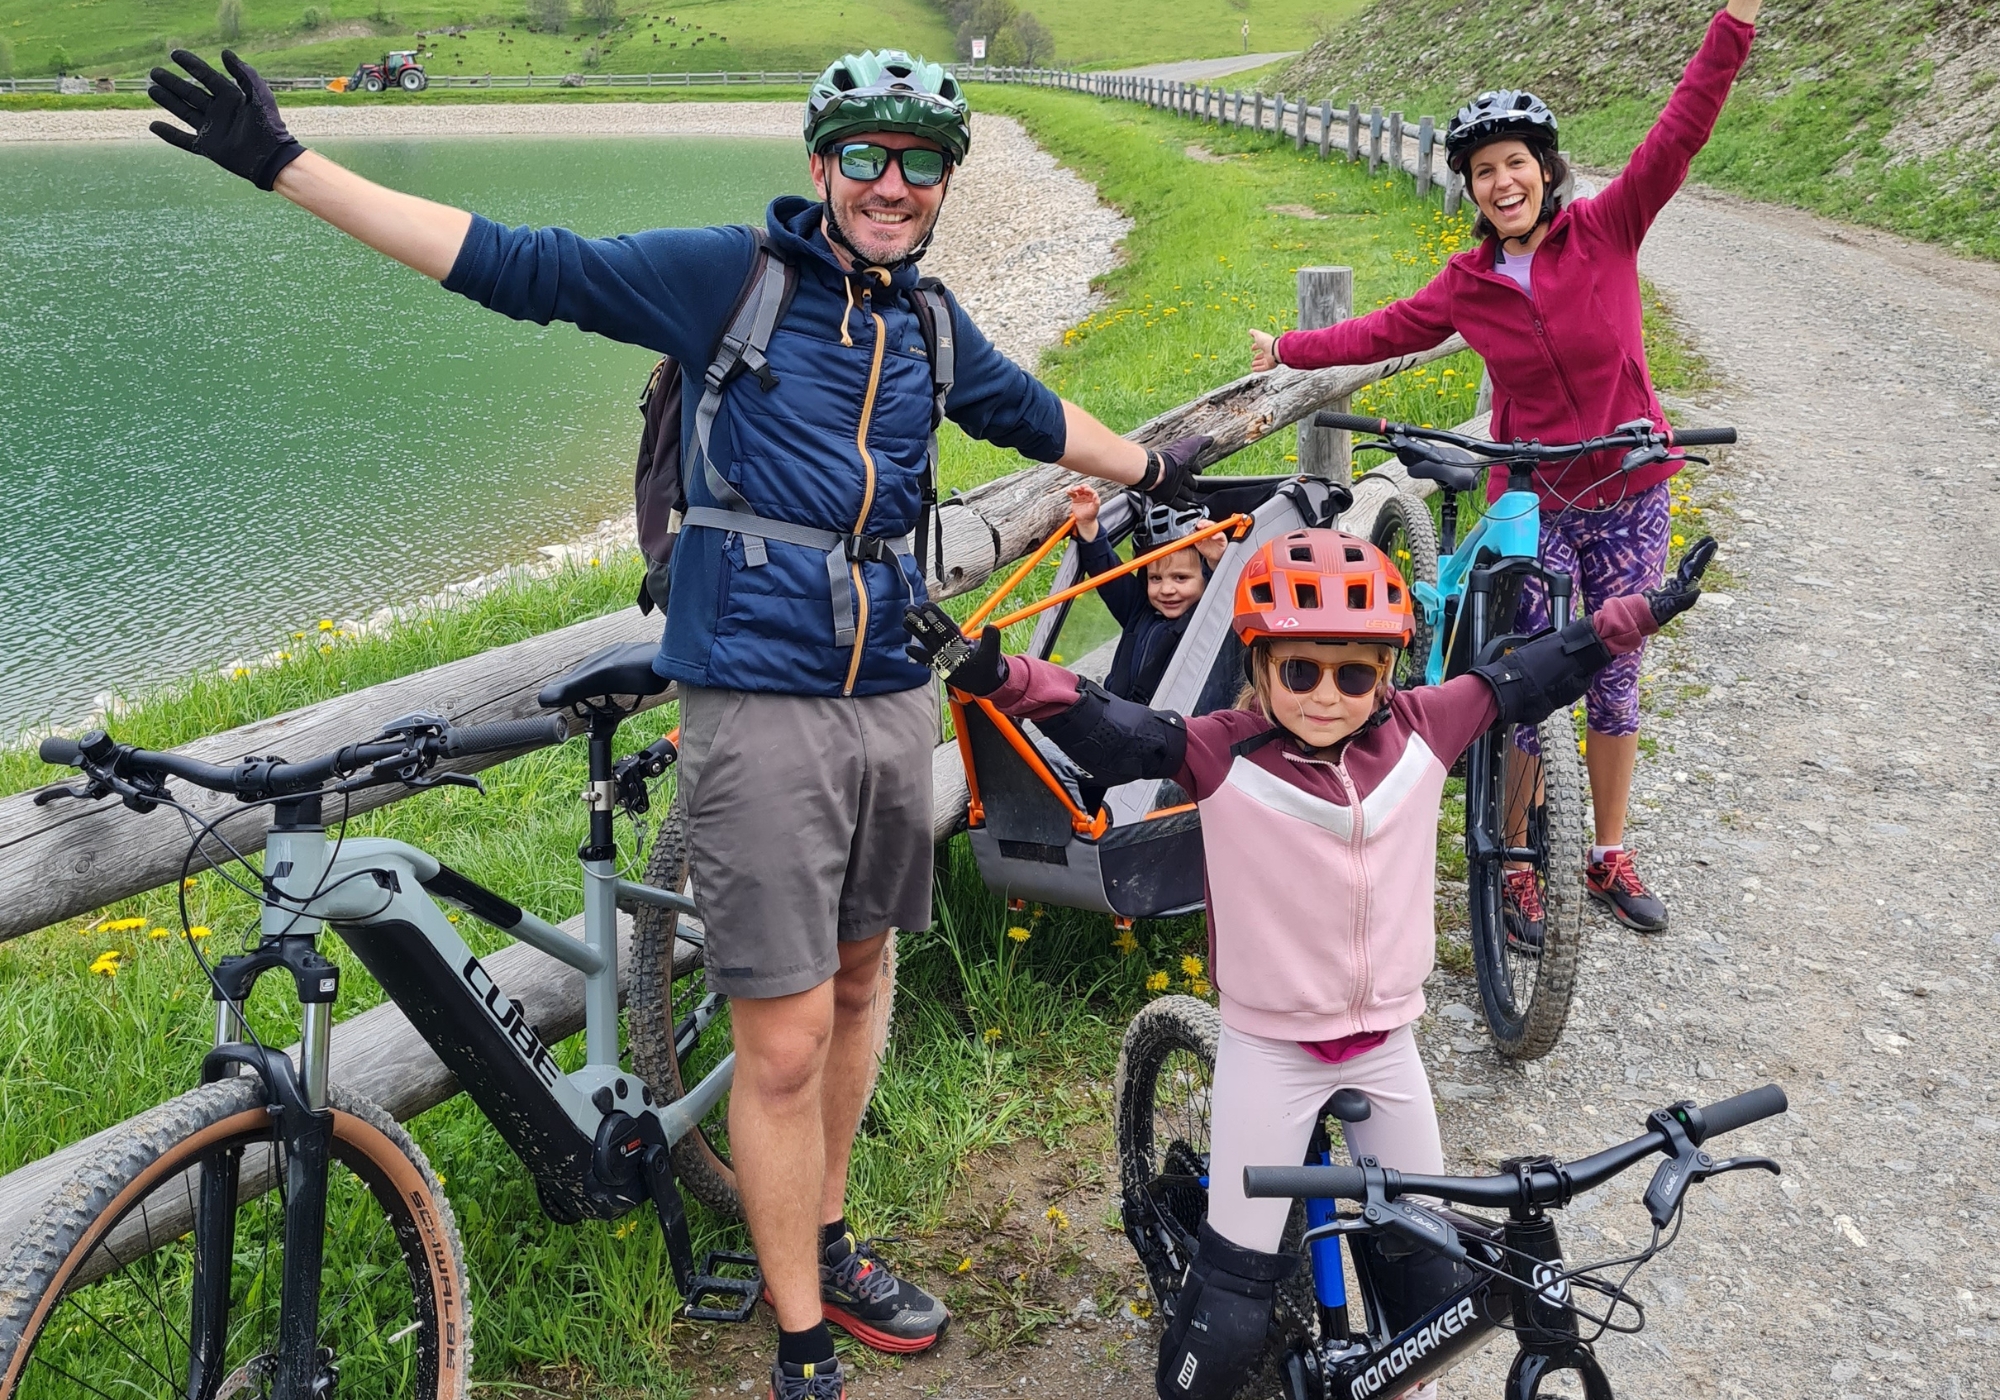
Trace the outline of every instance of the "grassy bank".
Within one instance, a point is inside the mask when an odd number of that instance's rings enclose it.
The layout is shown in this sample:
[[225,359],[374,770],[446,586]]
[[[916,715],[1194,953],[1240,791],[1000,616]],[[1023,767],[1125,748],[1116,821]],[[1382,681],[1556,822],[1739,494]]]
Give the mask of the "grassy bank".
[[[984,106],[1013,114],[1135,220],[1125,263],[1104,281],[1108,302],[1044,360],[1043,377],[1121,429],[1240,374],[1248,361],[1244,325],[1288,326],[1295,267],[1320,262],[1352,264],[1362,308],[1414,289],[1464,235],[1397,183],[1133,107],[1034,90],[983,91]],[[1015,917],[980,884],[960,840],[941,869],[938,926],[905,938],[898,1030],[855,1160],[855,1217],[865,1228],[909,1231],[909,1257],[928,1264],[944,1254],[944,1204],[984,1150],[1027,1138],[1054,1146],[1103,1116],[1102,1091],[1125,1016],[1155,989],[1199,982],[1197,933],[1189,922],[1143,924],[1132,939],[1114,939],[1107,920],[1057,910]],[[687,1355],[651,1216],[569,1230],[546,1221],[512,1155],[462,1100],[423,1114],[410,1127],[447,1179],[471,1255],[478,1364],[484,1377],[595,1396],[684,1394]],[[207,1038],[206,994],[178,936],[171,892],[157,892],[0,948],[0,1171],[45,1153],[189,1085]],[[624,605],[637,581],[632,561],[615,559],[526,584],[371,637],[345,638],[308,617],[271,643],[290,655],[271,668],[202,676],[134,701],[113,727],[121,737],[164,746]],[[412,840],[474,877],[555,918],[573,913],[583,754],[575,744],[488,773],[489,794],[437,791],[355,821],[352,829]],[[1478,367],[1465,356],[1371,392],[1370,412],[1451,423],[1469,414]],[[238,945],[252,922],[250,903],[209,874],[187,893],[212,951]],[[1021,463],[953,432],[945,442],[945,485],[968,486]],[[955,1272],[956,1257],[935,1273],[969,1314],[1009,1279]],[[295,1032],[275,991],[251,1010],[261,1034],[285,1042]],[[1280,469],[1293,449],[1281,433],[1233,462],[1248,470]],[[366,1007],[380,994],[331,940],[328,953],[349,963],[344,1014]],[[47,774],[19,753],[0,761],[0,786],[18,790]],[[633,722],[624,742],[641,745],[673,721],[669,710]],[[728,1231],[704,1218],[698,1231],[711,1240]],[[479,950],[498,940],[473,927]]]
[[[1931,0],[1830,0],[1822,5],[1767,7],[1749,62],[1706,150],[1694,163],[1693,178],[1741,193],[1932,241],[1981,257],[2000,258],[2000,157],[1996,157],[1996,114],[1984,97],[2000,72],[1994,3],[1941,4]],[[1447,116],[1471,93],[1493,87],[1529,87],[1547,98],[1562,116],[1565,146],[1589,163],[1621,165],[1659,111],[1716,8],[1710,0],[1614,0],[1576,9],[1567,24],[1550,24],[1538,0],[1399,0],[1376,5],[1305,55],[1276,85]]]

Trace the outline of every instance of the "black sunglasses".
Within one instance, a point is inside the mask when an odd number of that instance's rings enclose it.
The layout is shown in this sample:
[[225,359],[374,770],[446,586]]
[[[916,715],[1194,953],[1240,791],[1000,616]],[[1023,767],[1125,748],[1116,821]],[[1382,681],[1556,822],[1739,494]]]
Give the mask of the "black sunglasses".
[[874,143],[851,143],[838,146],[836,153],[839,170],[846,178],[860,182],[875,182],[886,172],[892,160],[899,165],[904,181],[912,187],[929,188],[943,182],[950,163],[944,152],[922,147],[891,149]]
[[1320,686],[1325,671],[1333,672],[1337,688],[1344,695],[1357,698],[1368,695],[1379,686],[1387,668],[1376,663],[1359,661],[1325,662],[1306,657],[1291,657],[1278,662],[1279,678],[1285,689],[1296,695],[1310,695]]

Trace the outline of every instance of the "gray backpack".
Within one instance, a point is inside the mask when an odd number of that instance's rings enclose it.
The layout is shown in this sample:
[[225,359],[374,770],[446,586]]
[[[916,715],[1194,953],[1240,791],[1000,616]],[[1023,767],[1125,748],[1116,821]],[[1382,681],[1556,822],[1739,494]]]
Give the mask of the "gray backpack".
[[[906,543],[843,535],[758,516],[714,464],[709,453],[710,436],[726,384],[744,372],[753,373],[766,393],[779,385],[764,352],[797,287],[797,270],[772,248],[764,229],[749,227],[757,247],[753,265],[706,371],[695,410],[694,439],[707,489],[721,507],[689,507],[682,456],[683,368],[672,356],[662,358],[651,373],[641,397],[642,431],[634,480],[638,541],[647,566],[637,601],[643,614],[667,605],[671,556],[684,524],[733,530],[744,537],[746,564],[755,568],[765,562],[764,539],[775,538],[828,551],[836,645],[852,642],[853,613],[845,562],[857,539],[865,556],[909,552]],[[913,292],[913,300],[929,356],[933,385],[931,432],[913,548],[920,562],[932,537],[936,502],[936,435],[953,382],[954,344],[949,304],[942,283],[926,277]],[[942,541],[938,540],[936,573],[942,575]]]

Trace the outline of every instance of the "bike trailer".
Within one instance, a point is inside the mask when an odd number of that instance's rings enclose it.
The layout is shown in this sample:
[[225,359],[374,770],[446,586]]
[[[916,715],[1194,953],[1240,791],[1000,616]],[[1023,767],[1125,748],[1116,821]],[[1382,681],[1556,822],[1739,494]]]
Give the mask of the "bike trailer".
[[[1104,912],[1126,920],[1191,912],[1204,904],[1202,845],[1197,810],[1187,794],[1170,780],[1142,780],[1104,788],[1084,774],[1028,721],[1005,716],[987,702],[953,694],[952,711],[969,785],[969,836],[983,880],[1007,897]],[[1330,526],[1353,499],[1347,485],[1314,476],[1197,479],[1190,486],[1209,521],[1195,535],[1139,556],[1135,563],[1182,548],[1197,537],[1220,533],[1229,539],[1150,704],[1192,716],[1233,706],[1242,685],[1241,648],[1230,627],[1236,578],[1248,556],[1263,542],[1292,530]],[[1103,680],[1116,647],[1116,636],[1079,656],[1063,657],[1063,636],[1075,604],[1104,579],[1086,580],[1073,542],[1065,552],[1046,600],[996,621],[1003,625],[1040,613],[1028,655],[1060,661],[1089,678]],[[1114,542],[1129,536],[1138,522],[1140,499],[1129,491],[1105,503],[1098,523]],[[1069,535],[1068,522],[999,589],[967,626],[973,632],[1027,572]]]

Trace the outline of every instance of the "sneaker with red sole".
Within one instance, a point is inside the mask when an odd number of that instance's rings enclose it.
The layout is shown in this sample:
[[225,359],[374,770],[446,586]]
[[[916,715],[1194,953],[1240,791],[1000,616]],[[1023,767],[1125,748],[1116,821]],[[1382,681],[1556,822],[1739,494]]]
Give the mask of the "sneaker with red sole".
[[1543,947],[1546,916],[1535,872],[1525,867],[1504,871],[1502,916],[1509,946],[1516,951],[1538,957]]
[[838,1359],[800,1366],[780,1362],[774,1365],[767,1400],[845,1400],[844,1373]]
[[910,1282],[897,1277],[876,1253],[873,1240],[860,1240],[850,1232],[826,1247],[820,1268],[823,1310],[826,1321],[873,1349],[891,1353],[911,1353],[926,1350],[942,1339],[950,1317],[943,1304]]
[[1629,852],[1620,849],[1607,852],[1604,861],[1587,863],[1585,871],[1585,888],[1590,897],[1605,907],[1618,922],[1639,932],[1656,933],[1668,928],[1668,914],[1664,903],[1647,889],[1637,874]]

